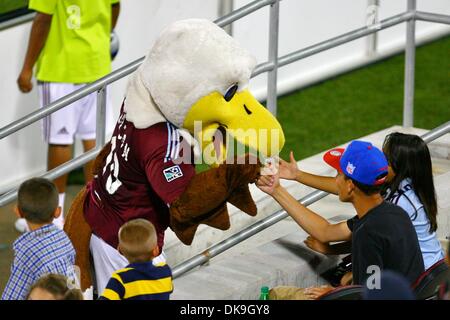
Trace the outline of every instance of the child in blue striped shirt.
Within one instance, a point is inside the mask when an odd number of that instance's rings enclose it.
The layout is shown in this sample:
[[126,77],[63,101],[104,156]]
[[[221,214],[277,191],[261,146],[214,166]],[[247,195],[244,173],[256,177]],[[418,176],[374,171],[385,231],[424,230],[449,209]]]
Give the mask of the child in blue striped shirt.
[[52,273],[64,275],[77,282],[74,265],[75,261],[75,251],[70,240],[65,233],[53,224],[53,219],[60,215],[61,209],[58,205],[58,193],[56,187],[51,181],[41,178],[33,178],[22,183],[18,192],[18,201],[15,211],[18,216],[25,219],[30,230],[18,238],[13,244],[14,258],[11,268],[11,274],[2,296],[2,300],[25,300],[29,292],[31,285],[44,275]]
[[118,233],[119,241],[119,252],[126,257],[130,263],[126,268],[115,271],[99,299],[104,300],[168,300],[173,290],[172,277],[172,273],[170,267],[165,263],[154,265],[152,260],[159,255],[159,248],[157,244],[157,238],[155,229],[152,223],[144,219],[137,219],[126,222],[120,229]]

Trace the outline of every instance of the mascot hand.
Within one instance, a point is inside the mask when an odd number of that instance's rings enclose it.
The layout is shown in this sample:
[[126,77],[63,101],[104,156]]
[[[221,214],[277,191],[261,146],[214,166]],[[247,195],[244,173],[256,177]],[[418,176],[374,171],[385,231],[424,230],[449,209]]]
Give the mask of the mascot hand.
[[257,212],[256,206],[251,196],[248,186],[249,183],[253,183],[259,176],[261,168],[261,164],[255,159],[251,159],[247,154],[245,158],[235,159],[234,164],[223,164],[216,168],[214,168],[196,175],[190,182],[184,193],[170,205],[170,226],[180,240],[185,244],[190,245],[192,241],[199,224],[205,224],[218,229],[225,230],[230,227],[230,222],[226,204],[227,201],[234,205],[248,214],[254,216]]

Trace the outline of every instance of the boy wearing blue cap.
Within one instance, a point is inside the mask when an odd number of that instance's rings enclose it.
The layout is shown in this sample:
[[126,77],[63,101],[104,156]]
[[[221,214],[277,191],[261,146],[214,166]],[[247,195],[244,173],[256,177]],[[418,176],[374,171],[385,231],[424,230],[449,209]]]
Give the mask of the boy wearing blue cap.
[[383,153],[369,142],[359,141],[352,141],[346,149],[338,148],[328,151],[324,156],[324,161],[337,170],[336,182],[338,190],[339,199],[343,202],[351,202],[358,214],[355,218],[336,224],[331,224],[325,219],[297,202],[279,183],[278,173],[271,176],[262,176],[257,184],[261,190],[271,195],[305,231],[321,242],[352,241],[353,284],[364,285],[370,275],[376,270],[390,269],[406,277],[410,283],[414,282],[424,270],[424,264],[415,230],[407,214],[399,207],[384,201],[380,192],[387,175],[388,163]]

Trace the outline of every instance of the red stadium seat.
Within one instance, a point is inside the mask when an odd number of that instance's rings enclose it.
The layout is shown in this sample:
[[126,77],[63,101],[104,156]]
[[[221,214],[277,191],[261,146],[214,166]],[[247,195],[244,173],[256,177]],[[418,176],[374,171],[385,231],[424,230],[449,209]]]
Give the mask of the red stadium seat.
[[447,280],[447,281],[443,283],[439,286],[438,295],[437,299],[440,300],[450,300],[450,280]]
[[432,300],[437,298],[438,290],[439,286],[446,281],[450,281],[450,269],[444,259],[439,261],[433,265],[423,273],[419,277],[416,281],[412,286],[417,299],[422,300]]

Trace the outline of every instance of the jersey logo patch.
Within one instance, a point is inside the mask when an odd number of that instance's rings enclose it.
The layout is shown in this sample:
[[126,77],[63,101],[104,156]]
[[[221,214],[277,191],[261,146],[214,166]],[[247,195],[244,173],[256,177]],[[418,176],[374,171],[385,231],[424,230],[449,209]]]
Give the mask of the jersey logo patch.
[[170,182],[183,176],[183,174],[180,167],[178,165],[174,165],[176,166],[173,166],[163,170],[163,173],[167,182]]

